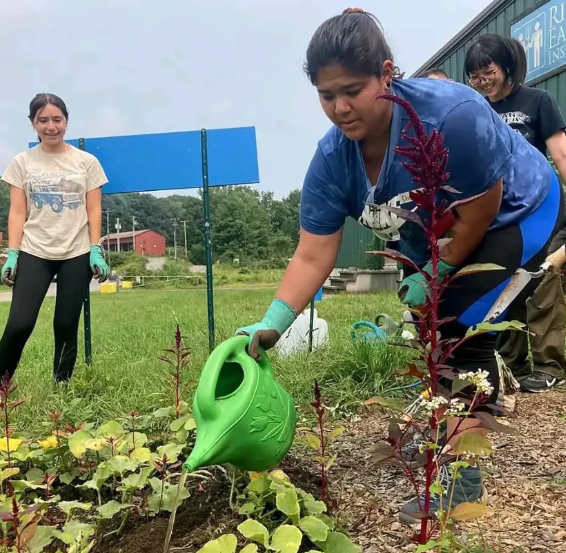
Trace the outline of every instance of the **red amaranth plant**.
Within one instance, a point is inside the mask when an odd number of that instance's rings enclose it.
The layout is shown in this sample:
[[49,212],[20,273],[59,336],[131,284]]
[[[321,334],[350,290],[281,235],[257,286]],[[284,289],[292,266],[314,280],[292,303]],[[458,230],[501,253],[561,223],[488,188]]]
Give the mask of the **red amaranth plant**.
[[[480,333],[494,331],[494,326],[482,324],[471,330],[461,339],[441,339],[439,328],[456,318],[439,320],[438,310],[441,297],[446,287],[459,277],[481,271],[502,269],[494,265],[471,265],[443,278],[438,279],[438,268],[442,247],[451,240],[445,237],[456,221],[453,211],[462,201],[450,202],[437,196],[442,193],[459,194],[456,190],[446,184],[450,176],[446,169],[449,154],[441,134],[435,130],[428,136],[416,112],[406,100],[390,94],[377,97],[402,105],[408,115],[409,122],[402,132],[402,138],[410,145],[396,147],[395,152],[409,160],[401,162],[419,187],[409,193],[411,200],[426,214],[422,217],[409,210],[388,206],[383,208],[403,219],[419,225],[427,237],[431,267],[431,274],[421,269],[407,257],[395,251],[386,249],[380,252],[368,252],[401,262],[422,275],[428,289],[424,304],[411,311],[416,315],[415,326],[418,336],[404,345],[418,351],[417,355],[402,375],[418,378],[424,387],[427,401],[442,396],[447,402],[432,402],[428,404],[430,415],[425,428],[411,415],[390,422],[387,443],[376,446],[375,462],[394,463],[402,468],[414,488],[417,498],[423,494],[415,470],[424,464],[425,474],[424,502],[420,506],[421,529],[413,540],[424,546],[443,526],[430,515],[431,489],[440,465],[458,457],[458,452],[474,450],[474,444],[469,440],[459,448],[455,445],[451,454],[437,447],[440,436],[440,423],[452,416],[457,416],[456,430],[445,436],[446,443],[450,442],[461,432],[460,427],[466,416],[473,412],[486,428],[501,431],[508,428],[498,423],[491,414],[474,410],[481,403],[485,403],[486,397],[478,389],[471,400],[459,397],[458,392],[472,384],[466,381],[458,381],[451,392],[441,385],[440,377],[455,381],[456,373],[447,363],[457,348],[472,337]],[[400,450],[412,439],[412,432],[431,441],[424,451],[417,452],[409,462]],[[497,330],[502,330],[517,323],[497,324]],[[455,406],[454,401],[461,402],[459,413]],[[480,435],[483,444],[487,439]]]
[[172,384],[174,388],[175,402],[175,416],[178,420],[181,415],[182,405],[182,397],[186,390],[182,385],[182,373],[188,365],[190,361],[191,351],[189,347],[183,346],[183,338],[179,324],[176,325],[175,342],[172,348],[165,349],[165,353],[169,356],[161,356],[157,358],[173,367],[172,373],[168,379]]
[[6,372],[0,382],[0,409],[3,419],[6,444],[7,462],[7,466],[11,467],[10,437],[13,435],[13,430],[10,424],[10,416],[12,412],[28,400],[30,398],[26,398],[19,400],[13,400],[11,399],[17,389],[17,386]]

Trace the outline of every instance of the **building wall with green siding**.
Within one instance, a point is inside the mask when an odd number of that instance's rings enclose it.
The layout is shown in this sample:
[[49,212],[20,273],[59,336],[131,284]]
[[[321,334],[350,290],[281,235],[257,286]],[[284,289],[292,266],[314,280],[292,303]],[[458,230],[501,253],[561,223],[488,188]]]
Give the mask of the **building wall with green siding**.
[[[512,2],[500,2],[501,8],[489,21],[473,30],[472,34],[468,33],[464,34],[452,50],[446,53],[441,60],[436,60],[430,67],[434,66],[443,68],[451,78],[458,82],[465,83],[467,78],[464,69],[465,54],[469,48],[482,34],[493,33],[505,36],[510,36],[510,27],[517,19],[530,10],[543,4],[540,0],[516,0]],[[545,88],[557,100],[564,114],[566,115],[566,66],[564,71],[543,80],[533,85],[538,88]]]
[[339,252],[337,261],[335,265],[337,268],[380,269],[383,265],[383,259],[364,253],[367,251],[383,248],[374,233],[348,216],[345,223],[342,241]]

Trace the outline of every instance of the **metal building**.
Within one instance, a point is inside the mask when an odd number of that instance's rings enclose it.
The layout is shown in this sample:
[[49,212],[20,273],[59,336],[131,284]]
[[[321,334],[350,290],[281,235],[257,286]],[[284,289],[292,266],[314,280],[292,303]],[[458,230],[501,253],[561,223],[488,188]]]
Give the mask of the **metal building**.
[[467,78],[464,72],[464,61],[466,51],[479,36],[486,33],[493,33],[512,37],[521,41],[526,49],[528,66],[526,84],[548,90],[559,103],[562,110],[566,115],[566,0],[495,0],[412,75],[417,76],[426,70],[435,67],[441,67],[453,80],[464,83]]

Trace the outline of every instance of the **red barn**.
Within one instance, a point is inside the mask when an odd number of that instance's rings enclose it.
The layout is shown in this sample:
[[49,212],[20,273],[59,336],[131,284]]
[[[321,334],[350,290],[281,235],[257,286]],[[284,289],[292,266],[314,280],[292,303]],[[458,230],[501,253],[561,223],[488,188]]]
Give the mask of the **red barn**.
[[115,233],[102,237],[101,245],[106,249],[110,246],[110,251],[122,251],[120,252],[135,251],[140,255],[147,256],[165,256],[166,252],[166,237],[153,230],[146,229],[143,230]]

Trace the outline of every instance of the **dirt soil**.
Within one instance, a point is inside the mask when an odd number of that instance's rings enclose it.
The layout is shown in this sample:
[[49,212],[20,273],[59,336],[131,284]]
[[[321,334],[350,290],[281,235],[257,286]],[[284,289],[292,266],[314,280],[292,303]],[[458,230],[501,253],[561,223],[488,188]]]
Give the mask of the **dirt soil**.
[[[490,498],[489,515],[474,523],[458,527],[457,532],[480,535],[491,548],[490,553],[566,553],[566,387],[556,391],[533,395],[519,394],[516,412],[507,421],[520,432],[516,435],[492,435],[492,441],[503,446],[494,457],[482,465]],[[415,546],[409,542],[411,531],[396,520],[400,506],[411,497],[411,489],[403,474],[393,467],[373,467],[370,461],[371,447],[385,435],[386,424],[383,413],[373,411],[363,415],[360,421],[349,424],[338,447],[339,457],[331,472],[331,492],[338,504],[338,515],[342,523],[348,527],[355,542],[367,553],[395,553],[415,551]],[[192,497],[178,513],[170,552],[194,553],[208,541],[226,532],[232,532],[241,521],[231,513],[228,504],[230,485],[225,476],[218,470],[215,480],[204,484],[204,491],[198,491],[196,482],[191,489]],[[139,520],[131,522],[124,536],[120,538],[109,538],[95,549],[95,553],[162,553],[168,518],[158,518],[148,522]],[[282,467],[296,485],[318,495],[320,488],[319,467],[308,457],[302,459],[295,453],[288,456]]]

